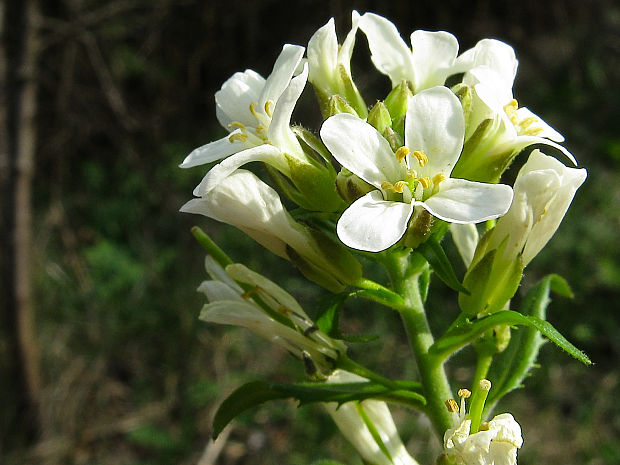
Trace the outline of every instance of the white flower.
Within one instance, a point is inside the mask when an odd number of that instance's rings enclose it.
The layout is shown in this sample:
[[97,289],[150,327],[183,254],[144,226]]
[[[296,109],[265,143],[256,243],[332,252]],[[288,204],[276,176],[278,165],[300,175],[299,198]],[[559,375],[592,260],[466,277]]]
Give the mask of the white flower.
[[[328,403],[324,405],[347,440],[353,445],[364,460],[374,465],[418,465],[417,461],[410,456],[400,438],[389,410],[385,402],[373,400],[366,400],[361,402],[348,402],[339,406],[335,403]],[[343,383],[365,381],[365,379],[345,371],[337,370],[328,378],[327,383]],[[375,437],[371,432],[367,423],[376,431]]]
[[403,40],[394,24],[381,16],[371,13],[366,13],[360,18],[359,27],[367,36],[371,53],[371,58],[377,69],[391,79],[393,88],[403,81],[409,82],[415,92],[443,84],[448,76],[458,73],[462,73],[476,67],[486,66],[495,70],[507,79],[513,80],[518,66],[512,47],[498,40],[486,39],[479,42],[476,46],[457,57],[458,49],[458,41],[452,34],[442,31],[433,32],[418,30],[411,34],[411,49]]
[[286,151],[301,152],[301,148],[289,126],[291,114],[305,84],[307,74],[302,73],[302,77],[292,78],[300,65],[304,51],[304,47],[286,44],[279,56],[269,77],[265,79],[253,70],[236,73],[224,83],[222,87],[215,95],[217,117],[220,124],[230,132],[228,136],[195,149],[185,159],[179,167],[186,168],[213,162],[250,148],[262,146],[269,141]]
[[[200,214],[237,227],[276,255],[291,260],[309,277],[335,292],[351,280],[355,280],[359,272],[359,264],[353,260],[349,262],[335,249],[329,257],[323,255],[321,245],[317,242],[308,229],[295,221],[282,204],[277,192],[248,170],[238,169],[213,187],[208,193],[199,191],[202,197],[190,200],[180,208],[182,212]],[[292,256],[293,251],[297,256]]]
[[455,428],[447,430],[444,436],[444,452],[448,460],[445,462],[457,465],[517,465],[517,449],[521,447],[523,442],[519,425],[510,414],[505,413],[496,416],[475,434],[470,434],[471,419],[465,416]]
[[481,66],[467,72],[462,81],[474,89],[472,108],[466,130],[466,139],[470,137],[482,122],[487,119],[493,120],[481,144],[483,153],[479,155],[491,159],[495,156],[517,153],[525,147],[535,144],[543,144],[554,147],[563,153],[576,165],[576,161],[571,153],[557,143],[565,141],[563,136],[526,107],[519,108],[517,101],[513,98],[512,89],[512,81],[503,76],[495,70],[485,66]]
[[417,94],[410,99],[405,121],[405,146],[393,153],[389,144],[372,126],[349,114],[338,114],[328,119],[320,130],[323,142],[340,164],[376,188],[353,203],[342,215],[336,228],[341,241],[352,248],[374,252],[384,250],[397,242],[404,234],[415,207],[423,208],[436,217],[452,223],[475,223],[499,217],[507,211],[512,198],[510,186],[486,184],[450,178],[451,171],[459,156],[463,145],[464,121],[460,102],[450,90],[444,87],[436,87]]
[[523,266],[527,265],[539,252],[554,234],[567,211],[577,190],[586,179],[587,173],[585,169],[568,168],[553,157],[544,154],[535,149],[519,172],[514,185],[514,200],[508,212],[497,223],[485,248],[487,250],[494,250],[508,237],[504,255],[505,259],[513,259],[521,254]]
[[[240,264],[232,264],[223,269],[208,255],[204,263],[213,280],[205,281],[197,288],[207,296],[209,303],[204,306],[200,314],[200,320],[214,323],[246,327],[266,339],[281,346],[305,362],[308,370],[308,364],[324,373],[331,372],[335,361],[346,349],[342,342],[331,339],[319,330],[292,296],[270,280]],[[257,295],[265,307],[261,307],[250,297]],[[245,291],[236,283],[241,283],[251,286],[250,291]],[[275,318],[283,320],[287,325]]]
[[[319,90],[329,96],[335,94],[347,97],[353,97],[352,92],[357,93],[351,78],[350,62],[351,58],[360,16],[356,11],[352,11],[352,25],[351,29],[342,45],[338,44],[333,17],[329,20],[327,24],[317,30],[308,43],[307,55],[309,68],[308,80]],[[358,103],[356,98],[351,104]],[[346,87],[353,86],[350,90]]]

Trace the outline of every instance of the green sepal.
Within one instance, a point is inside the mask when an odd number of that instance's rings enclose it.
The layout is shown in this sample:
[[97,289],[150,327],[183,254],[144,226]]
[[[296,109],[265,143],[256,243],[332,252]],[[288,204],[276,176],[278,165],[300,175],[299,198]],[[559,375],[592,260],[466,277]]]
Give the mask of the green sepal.
[[298,140],[301,144],[306,154],[310,153],[315,158],[319,158],[314,155],[318,154],[323,160],[325,167],[335,175],[336,172],[332,164],[332,158],[330,153],[320,139],[310,131],[300,126],[293,126],[292,129]]
[[392,122],[395,123],[400,120],[403,120],[406,114],[410,97],[413,95],[406,81],[403,81],[396,86],[395,86],[385,99],[384,103],[392,119]]
[[368,115],[367,105],[353,81],[351,77],[347,72],[345,67],[341,64],[338,67],[339,74],[344,90],[344,96],[349,104],[353,107],[358,115],[362,118],[366,118]]
[[367,122],[373,126],[379,133],[383,134],[386,129],[392,127],[392,121],[389,112],[386,107],[383,103],[379,101],[373,106],[368,114]]
[[292,248],[287,246],[287,254],[292,263],[308,278],[334,293],[342,292],[349,285],[353,284],[361,278],[362,272],[361,264],[348,249],[324,232],[306,224],[307,231],[312,238],[320,262],[311,262],[299,254]]
[[333,95],[329,97],[328,104],[328,117],[334,116],[334,115],[342,113],[347,113],[352,114],[359,117],[357,112],[345,99],[338,95]]
[[[459,305],[463,313],[469,317],[484,314],[490,314],[502,310],[510,299],[514,296],[521,282],[524,267],[520,256],[513,260],[508,261],[503,259],[508,240],[504,240],[495,250],[486,251],[486,245],[490,236],[487,232],[480,241],[472,265],[468,270],[463,281],[463,286],[468,290],[470,294],[460,293],[458,300]],[[481,254],[483,258],[478,258]]]
[[[494,359],[487,377],[492,382],[493,388],[490,392],[487,404],[487,410],[491,409],[501,398],[510,392],[521,387],[524,380],[535,365],[539,351],[545,340],[537,329],[532,327],[525,327],[513,332],[510,343],[505,351]],[[565,297],[572,298],[573,294],[567,282],[558,275],[548,275],[528,291],[523,302],[522,311],[525,315],[542,320],[546,320],[546,311],[550,301],[550,292],[553,291],[557,294]],[[586,364],[592,363],[586,357],[582,362]]]
[[419,245],[416,250],[426,259],[439,278],[449,287],[457,292],[469,295],[468,289],[461,283],[456,275],[451,263],[441,245],[440,240],[433,235],[425,242]]
[[547,321],[535,316],[526,315],[510,310],[503,310],[473,321],[465,320],[438,339],[429,349],[429,353],[443,360],[461,348],[475,340],[486,331],[498,325],[525,326],[532,328],[540,332],[559,347],[578,360],[587,365],[592,363],[587,355],[573,345]]
[[298,401],[300,406],[317,402],[335,402],[339,405],[352,401],[362,401],[368,399],[392,400],[398,402],[414,404],[420,406],[426,403],[422,394],[405,387],[401,390],[394,390],[378,383],[369,381],[348,383],[300,383],[296,384],[274,383],[262,381],[255,381],[246,384],[237,389],[223,401],[216,413],[213,424],[213,438],[216,439],[228,423],[243,412],[269,401],[292,398]]
[[302,207],[312,211],[331,212],[344,208],[344,203],[337,192],[335,184],[335,172],[331,172],[324,167],[302,161],[295,157],[285,154],[285,158],[288,164],[291,175],[291,180],[304,199]]
[[462,83],[458,83],[451,89],[460,100],[463,111],[465,123],[467,128],[469,118],[471,114],[473,97],[472,94],[471,87],[467,85]]
[[351,343],[364,343],[373,341],[378,339],[379,335],[355,335],[343,334],[340,330],[339,323],[342,306],[347,299],[355,294],[355,292],[351,293],[340,293],[330,298],[326,303],[321,306],[324,308],[320,311],[315,323],[318,328],[324,333],[335,339],[339,339]]

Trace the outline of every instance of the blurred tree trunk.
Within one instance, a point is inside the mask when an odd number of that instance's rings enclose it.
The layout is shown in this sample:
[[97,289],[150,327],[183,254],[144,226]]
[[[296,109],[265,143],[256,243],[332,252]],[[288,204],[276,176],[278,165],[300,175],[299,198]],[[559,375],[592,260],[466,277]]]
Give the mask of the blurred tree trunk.
[[38,414],[41,389],[39,354],[36,337],[32,293],[32,204],[31,198],[36,132],[35,119],[37,103],[37,78],[38,46],[37,39],[39,19],[38,5],[35,0],[24,0],[16,2],[0,2],[0,22],[2,41],[0,48],[0,86],[2,90],[0,104],[0,182],[3,224],[1,235],[4,251],[1,263],[3,280],[2,286],[4,339],[3,356],[6,366],[4,375],[11,381],[5,389],[10,390],[4,400],[11,403],[6,406],[2,427],[11,431],[17,422],[26,422],[29,426],[28,430],[35,436],[38,429]]

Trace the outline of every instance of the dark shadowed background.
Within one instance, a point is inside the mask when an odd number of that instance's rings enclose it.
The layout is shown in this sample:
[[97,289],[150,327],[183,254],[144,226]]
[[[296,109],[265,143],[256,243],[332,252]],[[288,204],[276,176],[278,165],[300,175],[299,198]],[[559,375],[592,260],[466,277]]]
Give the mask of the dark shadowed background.
[[[552,303],[548,319],[597,363],[587,369],[549,344],[541,351],[540,365],[523,389],[506,397],[499,410],[510,410],[523,427],[525,444],[519,455],[519,464],[620,464],[620,310],[620,129],[620,6],[611,0],[431,1],[245,1],[227,2],[180,0],[28,0],[2,3],[0,178],[2,273],[0,292],[0,462],[10,464],[305,464],[331,456],[353,465],[352,452],[321,408],[278,402],[242,415],[216,446],[209,443],[212,416],[219,402],[235,387],[252,379],[295,380],[304,374],[298,361],[242,330],[210,326],[196,320],[204,300],[194,290],[205,276],[202,251],[189,232],[191,225],[201,224],[230,255],[285,285],[311,311],[321,291],[310,285],[287,263],[263,251],[237,231],[208,220],[177,213],[206,170],[176,168],[191,149],[225,134],[216,121],[213,94],[232,73],[249,68],[267,76],[284,42],[305,45],[313,32],[333,15],[341,38],[349,31],[351,9],[380,13],[393,21],[406,39],[414,29],[445,30],[455,33],[464,51],[486,36],[503,40],[514,46],[520,63],[514,96],[565,135],[566,145],[590,173],[557,235],[527,269],[523,290],[549,272],[558,272],[570,281],[576,296],[573,300],[558,298]],[[344,312],[348,331],[391,334],[384,343],[352,348],[352,354],[396,377],[410,371],[405,338],[395,316],[381,310],[354,307]],[[385,95],[390,82],[373,72],[364,35],[358,34],[352,72],[369,104]],[[439,447],[415,412],[394,410],[409,449],[430,464]],[[430,321],[439,326],[454,318],[458,309],[439,284],[433,291]],[[469,384],[471,354],[463,352],[449,366],[456,386]],[[312,92],[308,88],[293,119],[316,128]]]

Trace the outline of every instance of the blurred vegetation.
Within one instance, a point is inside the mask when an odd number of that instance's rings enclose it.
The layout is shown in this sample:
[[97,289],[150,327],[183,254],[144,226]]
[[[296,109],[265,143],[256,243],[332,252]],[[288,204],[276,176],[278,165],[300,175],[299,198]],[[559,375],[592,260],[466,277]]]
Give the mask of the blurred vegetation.
[[[351,8],[377,12],[394,21],[405,36],[414,29],[447,30],[457,35],[463,51],[485,36],[499,38],[513,45],[520,61],[514,96],[564,134],[567,146],[590,172],[557,236],[527,270],[524,290],[548,272],[560,272],[572,284],[576,299],[553,301],[548,319],[597,362],[587,369],[550,346],[542,349],[541,365],[522,391],[511,394],[499,408],[511,411],[524,428],[525,445],[518,457],[521,465],[544,463],[608,465],[620,463],[620,314],[617,307],[620,296],[620,132],[620,7],[613,0],[490,2],[485,0],[400,2],[238,1],[233,4],[187,0],[53,0],[40,2],[41,13],[36,168],[34,187],[34,259],[36,339],[42,358],[43,391],[35,433],[30,427],[34,421],[15,402],[17,385],[10,378],[11,353],[0,342],[0,461],[9,464],[192,464],[215,453],[219,464],[309,463],[328,457],[349,462],[354,455],[322,409],[279,402],[241,416],[217,450],[209,443],[211,418],[219,402],[237,385],[257,377],[288,381],[302,375],[302,367],[288,355],[241,330],[204,325],[196,320],[204,300],[194,291],[204,276],[202,251],[188,231],[193,224],[201,224],[230,255],[283,284],[311,311],[320,293],[285,262],[262,251],[240,233],[205,219],[177,213],[205,172],[200,168],[181,170],[176,167],[191,149],[222,135],[215,117],[213,94],[233,72],[251,67],[266,76],[284,42],[305,45],[314,31],[334,15],[341,34],[349,30]],[[344,314],[348,332],[391,334],[386,341],[352,348],[352,354],[396,376],[403,365],[409,374],[406,341],[395,316],[378,309],[349,307]],[[411,451],[430,464],[437,448],[423,419],[405,410],[394,411]],[[371,67],[364,38],[359,34],[352,70],[369,102],[382,96],[389,82],[365,74]],[[439,283],[433,288],[431,322],[439,326],[454,317],[457,310]],[[473,355],[464,351],[451,365],[454,382],[468,385],[472,372],[458,367]],[[304,124],[316,124],[301,108],[294,117]],[[1,327],[0,340],[10,338],[9,327]]]

